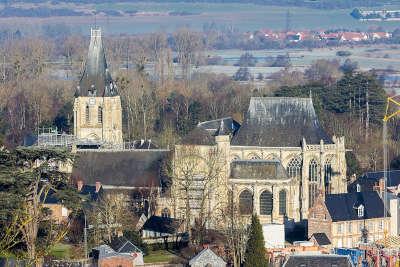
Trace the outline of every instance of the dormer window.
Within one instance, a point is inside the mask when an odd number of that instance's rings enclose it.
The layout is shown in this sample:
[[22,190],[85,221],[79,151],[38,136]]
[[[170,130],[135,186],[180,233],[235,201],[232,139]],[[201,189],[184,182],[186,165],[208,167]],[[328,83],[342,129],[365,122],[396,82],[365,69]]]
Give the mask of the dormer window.
[[364,206],[362,205],[360,205],[357,209],[358,216],[359,218],[364,217]]
[[356,187],[357,192],[361,192],[361,185],[359,184],[357,184]]

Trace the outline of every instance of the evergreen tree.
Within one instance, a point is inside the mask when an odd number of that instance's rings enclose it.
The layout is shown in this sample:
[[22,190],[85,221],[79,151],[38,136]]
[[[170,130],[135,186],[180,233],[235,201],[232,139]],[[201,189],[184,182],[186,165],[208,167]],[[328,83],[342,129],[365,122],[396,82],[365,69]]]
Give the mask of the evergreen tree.
[[67,232],[66,225],[53,225],[52,221],[48,219],[49,211],[42,206],[50,192],[65,205],[64,206],[74,211],[79,208],[80,199],[76,191],[68,183],[68,175],[59,168],[62,164],[72,163],[72,156],[68,151],[58,149],[28,148],[22,147],[12,151],[0,150],[0,251],[4,253],[9,251],[13,252],[14,248],[17,246],[27,253],[25,257],[29,259],[32,266],[38,265],[39,258],[46,256],[54,242],[60,242]]
[[265,255],[264,240],[262,231],[262,227],[257,216],[258,215],[253,215],[249,233],[249,238],[247,244],[245,255],[245,259],[244,266],[247,267],[263,267],[268,266],[268,262]]

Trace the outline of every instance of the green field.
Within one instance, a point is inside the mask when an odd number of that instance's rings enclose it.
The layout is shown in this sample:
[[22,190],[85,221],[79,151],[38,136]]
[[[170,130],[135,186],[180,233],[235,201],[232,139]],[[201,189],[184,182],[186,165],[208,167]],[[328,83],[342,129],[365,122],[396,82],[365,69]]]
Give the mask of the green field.
[[[94,25],[95,21],[100,26],[109,34],[130,33],[143,33],[161,30],[172,31],[184,26],[200,30],[205,23],[215,22],[218,26],[232,26],[242,31],[252,31],[263,28],[280,29],[286,29],[286,13],[290,10],[290,24],[292,29],[332,29],[336,28],[359,29],[365,30],[373,26],[381,26],[389,30],[400,26],[398,22],[392,21],[386,21],[380,22],[376,21],[362,22],[354,19],[348,14],[352,11],[348,9],[325,10],[293,7],[286,7],[233,3],[220,4],[204,3],[154,3],[150,2],[128,3],[114,3],[95,5],[88,5],[87,8],[101,10],[119,10],[123,11],[132,10],[143,12],[167,12],[171,11],[195,13],[200,15],[180,16],[128,16],[118,17],[106,16],[88,17],[58,17],[45,19],[25,18],[1,18],[0,22],[4,25],[8,23],[14,27],[20,25],[33,29],[39,24],[64,23],[73,26],[76,31],[86,32],[89,27]],[[384,7],[389,10],[397,7]]]
[[167,263],[171,261],[172,259],[177,258],[177,256],[168,251],[164,250],[159,250],[157,251],[150,251],[149,254],[144,257],[144,262],[147,263],[158,263],[165,262]]
[[63,244],[57,244],[51,249],[50,254],[50,255],[58,259],[66,259],[70,258],[71,254],[71,245]]

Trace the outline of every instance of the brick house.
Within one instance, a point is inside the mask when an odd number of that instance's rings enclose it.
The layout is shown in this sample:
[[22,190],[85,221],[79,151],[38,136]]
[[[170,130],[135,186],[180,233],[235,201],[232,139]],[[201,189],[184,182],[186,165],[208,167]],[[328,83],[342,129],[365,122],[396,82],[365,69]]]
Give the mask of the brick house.
[[388,212],[386,217],[384,217],[384,204],[378,193],[374,191],[359,192],[325,195],[327,196],[320,195],[315,204],[309,211],[308,226],[308,237],[312,239],[318,233],[324,233],[331,243],[331,247],[355,247],[362,241],[363,232],[366,234],[367,242],[372,242],[383,238],[385,229],[390,229],[390,216]]
[[102,245],[98,247],[97,247],[92,250],[93,266],[102,267],[133,267],[137,266],[135,263],[135,255],[134,255],[127,253],[120,253],[115,251],[110,247],[107,245]]

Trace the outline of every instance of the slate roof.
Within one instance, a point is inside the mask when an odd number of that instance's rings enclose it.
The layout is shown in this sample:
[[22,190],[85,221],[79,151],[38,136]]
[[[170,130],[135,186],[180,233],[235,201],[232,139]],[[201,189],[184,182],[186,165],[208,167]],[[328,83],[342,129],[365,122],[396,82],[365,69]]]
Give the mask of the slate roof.
[[182,144],[193,145],[215,145],[215,135],[233,135],[237,132],[240,127],[239,123],[230,117],[225,117],[227,118],[223,118],[199,123],[196,127],[183,138],[181,142]]
[[332,141],[321,127],[315,112],[311,98],[271,97],[251,97],[250,104],[245,119],[239,130],[233,138],[231,144],[238,146],[286,147],[296,147],[300,146],[304,137],[308,144],[319,144],[321,139],[327,144],[332,144]]
[[247,179],[270,180],[281,180],[288,179],[287,173],[279,160],[236,160],[231,163],[231,178],[236,179]]
[[[330,194],[325,196],[325,204],[331,217],[334,222],[376,218],[380,218],[384,217],[384,205],[382,200],[376,191],[365,191],[363,192],[344,193],[338,194]],[[359,218],[357,212],[357,207],[362,204],[364,207],[364,218]],[[388,212],[386,216],[391,216]]]
[[143,226],[143,230],[146,230],[160,233],[169,234],[174,234],[178,233],[179,228],[183,221],[176,219],[157,216],[151,216],[145,223]]
[[110,245],[112,249],[119,253],[130,253],[128,254],[135,253],[139,253],[143,254],[143,252],[136,246],[130,241],[126,238],[122,236],[121,237],[117,237],[113,238],[111,243]]
[[164,163],[169,158],[169,151],[165,150],[148,150],[134,151],[130,150],[122,151],[86,151],[82,150],[77,152],[77,157],[75,160],[72,172],[72,177],[77,180],[81,180],[88,185],[93,185],[97,182],[101,182],[102,185],[133,187],[146,187],[153,186],[160,187],[165,177],[163,170]]
[[[91,29],[91,36],[87,58],[85,64],[84,70],[80,80],[79,85],[76,92],[76,96],[89,96],[93,95],[96,96],[109,97],[118,95],[117,89],[108,68],[104,50],[102,41],[101,30],[99,29]],[[94,89],[96,92],[94,95]]]
[[129,254],[123,253],[119,253],[113,250],[110,246],[106,245],[101,245],[92,249],[93,258],[96,259],[102,259],[112,257],[121,257],[134,259]]
[[207,248],[205,248],[189,261],[189,265],[192,266],[207,266],[207,264],[212,264],[212,266],[220,267],[221,266],[226,266],[226,262],[220,257],[214,253],[211,249]]
[[331,243],[331,242],[325,233],[315,233],[310,237],[313,238],[314,238],[318,245],[321,246],[330,245]]
[[325,266],[329,267],[333,266],[340,267],[354,267],[349,256],[340,255],[326,254],[322,254],[320,255],[291,255],[288,259],[283,265],[283,267],[320,267]]
[[[354,182],[349,185],[349,191],[352,192],[356,192],[356,187],[358,183],[361,187],[361,191],[372,191],[374,186],[375,185],[379,183],[379,180],[384,178],[384,172],[382,171],[379,171],[375,172],[367,172],[365,173],[361,176],[357,178]],[[388,181],[387,186],[390,187],[397,187],[400,183],[400,170],[391,170],[387,172]]]

